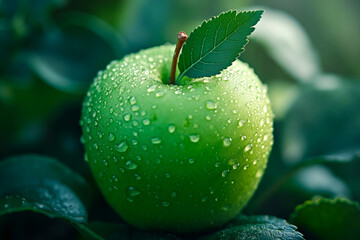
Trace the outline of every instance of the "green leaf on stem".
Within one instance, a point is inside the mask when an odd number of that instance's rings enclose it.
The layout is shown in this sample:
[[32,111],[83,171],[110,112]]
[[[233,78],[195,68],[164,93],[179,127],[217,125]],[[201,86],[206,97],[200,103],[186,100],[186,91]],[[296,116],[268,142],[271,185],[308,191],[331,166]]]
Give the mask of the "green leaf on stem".
[[181,56],[180,54],[178,65],[180,72],[177,82],[178,84],[184,76],[191,78],[209,77],[218,74],[232,64],[244,49],[244,46],[247,44],[249,35],[254,31],[254,26],[260,19],[263,11],[246,11],[238,13],[235,11],[229,11],[223,13],[216,17],[204,22],[192,32],[188,39],[183,46]]
[[339,198],[333,199],[319,198],[314,200],[308,201],[301,205],[297,206],[289,221],[297,225],[302,232],[311,239],[325,239],[329,240],[342,239],[360,239],[360,208],[359,203],[350,201],[350,200]]

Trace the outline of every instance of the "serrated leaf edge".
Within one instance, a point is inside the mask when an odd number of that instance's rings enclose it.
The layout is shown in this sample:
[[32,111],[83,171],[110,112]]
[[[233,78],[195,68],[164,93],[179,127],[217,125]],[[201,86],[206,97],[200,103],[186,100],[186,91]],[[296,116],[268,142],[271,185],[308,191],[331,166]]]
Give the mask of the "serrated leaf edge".
[[[256,13],[256,12],[260,13],[260,17],[259,20],[260,20],[264,11],[265,10],[257,10],[243,11],[239,12],[236,10],[228,10],[230,11],[223,12],[219,15],[215,17],[213,17],[207,20],[205,20],[199,25],[190,33],[189,38],[196,32],[201,28],[206,25],[211,21],[216,18],[218,18],[222,16],[223,15],[228,14],[235,13],[235,19],[238,15],[248,13]],[[250,27],[251,31],[247,37],[246,35],[245,43],[241,49],[242,50],[238,53],[233,62],[231,62],[224,68],[214,75],[218,74],[223,70],[227,68],[232,65],[232,64],[241,54],[244,50],[246,45],[248,44],[250,35],[255,29],[255,27],[254,26]],[[184,76],[187,76],[184,74],[188,71],[186,70],[180,74],[176,80],[176,83],[179,83]],[[180,58],[183,58],[182,53],[182,51],[179,57],[179,59],[178,65],[181,63]],[[196,62],[191,65],[194,65],[200,61],[201,60],[197,60]],[[217,46],[218,46],[226,40],[220,42]],[[188,41],[186,43],[185,41],[183,48],[185,47]],[[230,36],[235,33],[235,32],[229,35]],[[205,56],[210,53],[207,53]]]
[[318,206],[324,203],[334,205],[338,203],[344,203],[348,205],[348,206],[352,206],[355,207],[360,213],[360,205],[358,202],[349,200],[349,199],[338,197],[333,199],[325,198],[321,197],[321,198],[309,200],[305,201],[304,203],[297,206],[296,206],[294,211],[290,216],[289,221],[293,223],[293,219],[298,215],[298,213],[304,209],[305,209],[310,206]]

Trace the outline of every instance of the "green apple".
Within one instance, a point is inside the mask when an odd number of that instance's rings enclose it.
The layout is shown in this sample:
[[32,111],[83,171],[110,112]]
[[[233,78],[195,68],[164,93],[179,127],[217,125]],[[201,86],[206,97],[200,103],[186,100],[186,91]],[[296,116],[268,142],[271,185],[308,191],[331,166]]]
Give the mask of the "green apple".
[[89,90],[83,105],[81,124],[83,131],[83,141],[86,153],[85,157],[106,200],[125,221],[141,229],[153,229],[181,233],[197,232],[222,225],[239,213],[254,193],[264,172],[273,142],[273,116],[266,90],[252,69],[246,64],[238,60],[219,74],[210,78],[189,79],[180,85],[168,85],[174,45],[164,45],[132,54],[119,61],[110,62],[105,71],[100,71]]

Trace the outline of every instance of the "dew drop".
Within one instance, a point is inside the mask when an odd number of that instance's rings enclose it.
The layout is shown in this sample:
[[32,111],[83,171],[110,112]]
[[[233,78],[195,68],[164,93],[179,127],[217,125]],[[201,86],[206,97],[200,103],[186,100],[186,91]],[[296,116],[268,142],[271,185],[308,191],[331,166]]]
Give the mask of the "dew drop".
[[229,174],[229,170],[224,170],[221,175],[223,176],[221,177],[225,177]]
[[130,160],[126,162],[125,167],[127,170],[133,170],[137,168],[139,166],[137,164]]
[[170,203],[165,201],[163,202],[162,203],[163,208],[164,207],[168,207],[170,204]]
[[267,113],[268,109],[266,104],[263,108],[264,113]]
[[161,139],[157,137],[153,137],[151,140],[152,144],[156,145],[161,143]]
[[134,174],[135,179],[137,180],[141,180],[141,176],[137,174]]
[[209,100],[207,101],[206,102],[206,108],[210,110],[218,109],[217,108],[217,103],[214,102],[210,100]]
[[210,115],[206,115],[205,119],[209,121],[211,120],[211,116]]
[[131,187],[128,187],[127,192],[130,197],[134,197],[139,195],[142,193],[134,187],[133,186],[129,186]]
[[142,120],[143,125],[147,126],[150,125],[150,120],[146,118]]
[[226,211],[228,211],[231,207],[231,205],[229,204],[226,205],[221,207],[221,210]]
[[156,92],[155,96],[159,98],[160,97],[164,96],[164,91],[160,90],[161,91]]
[[239,120],[238,125],[238,127],[243,127],[245,124],[245,120]]
[[125,114],[124,117],[123,117],[126,122],[129,122],[131,118],[131,114],[127,113],[129,114]]
[[85,152],[84,157],[85,162],[89,162],[88,154],[86,153]]
[[177,195],[177,193],[176,192],[172,192],[171,195],[171,197],[176,197]]
[[223,144],[225,147],[229,147],[230,146],[232,142],[232,138],[227,138],[229,137],[225,138],[224,137]]
[[121,152],[126,152],[126,151],[128,148],[127,142],[125,141],[121,142],[119,145],[115,145],[114,147],[116,151]]
[[131,108],[132,111],[135,112],[139,110],[140,109],[138,105],[133,105]]
[[261,128],[265,123],[265,120],[262,118],[260,121],[259,125],[260,125]]
[[93,145],[95,149],[98,149],[99,147],[97,143],[93,143],[95,144]]
[[269,138],[268,134],[265,134],[263,139],[265,140],[263,141],[267,141]]
[[200,140],[200,138],[199,134],[193,134],[189,135],[189,138],[191,142],[196,143]]
[[110,141],[114,141],[115,137],[113,133],[109,133],[108,140]]
[[193,158],[189,158],[188,161],[190,164],[193,164],[195,160]]
[[249,145],[248,143],[244,149],[244,152],[246,152],[250,151],[253,147],[254,146],[250,143]]
[[171,124],[168,126],[168,129],[169,133],[174,133],[176,129],[175,125]]
[[147,92],[154,92],[156,89],[156,85],[152,85],[147,88]]

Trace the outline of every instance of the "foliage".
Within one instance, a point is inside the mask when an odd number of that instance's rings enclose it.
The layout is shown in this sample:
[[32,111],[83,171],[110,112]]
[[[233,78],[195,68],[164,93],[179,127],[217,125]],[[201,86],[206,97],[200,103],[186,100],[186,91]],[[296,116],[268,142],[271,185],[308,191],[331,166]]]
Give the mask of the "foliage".
[[254,26],[260,19],[262,11],[252,11],[236,13],[236,11],[228,11],[216,17],[204,22],[197,28],[193,31],[184,45],[180,56],[178,65],[180,71],[180,75],[177,81],[180,82],[182,77],[185,76],[192,78],[210,77],[220,73],[224,69],[231,65],[243,50],[245,45],[248,41],[248,37],[254,30]]
[[[176,1],[109,1],[103,2],[91,0],[84,4],[77,1],[56,0],[46,1],[21,1],[1,0],[0,5],[0,213],[0,238],[9,239],[76,239],[186,239],[190,237],[140,231],[123,222],[107,205],[93,182],[89,169],[83,160],[83,149],[80,141],[81,133],[79,125],[80,108],[85,92],[97,71],[104,68],[112,59],[119,59],[130,52],[176,40],[176,33],[181,30],[189,32],[202,20],[217,15],[222,11],[236,8],[240,10],[256,5],[256,9],[266,9],[241,59],[249,63],[268,87],[275,116],[274,146],[265,175],[257,191],[243,213],[223,228],[191,237],[196,239],[231,239],[249,234],[249,238],[274,236],[286,238],[301,239],[300,231],[308,239],[322,239],[337,236],[342,236],[359,222],[358,205],[360,198],[359,185],[360,153],[359,71],[358,64],[360,31],[357,27],[359,5],[349,1],[301,1],[294,7],[285,0],[271,2],[263,0],[232,1]],[[323,219],[321,214],[325,211],[344,218],[337,222],[335,217]],[[330,198],[343,197],[351,200],[331,200],[317,197],[310,201],[315,196]],[[283,219],[297,226],[297,230]]]

